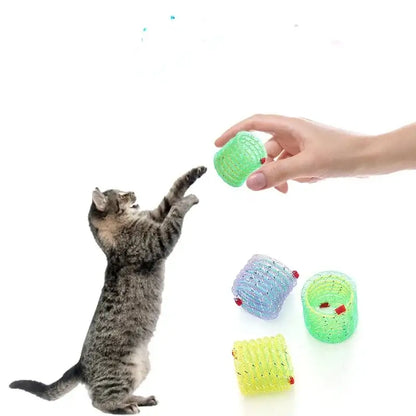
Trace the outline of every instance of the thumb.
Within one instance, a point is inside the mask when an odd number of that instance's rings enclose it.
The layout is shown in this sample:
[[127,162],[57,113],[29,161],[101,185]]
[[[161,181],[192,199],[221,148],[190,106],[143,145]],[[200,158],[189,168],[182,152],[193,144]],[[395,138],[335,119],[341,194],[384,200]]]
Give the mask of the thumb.
[[297,155],[284,159],[274,161],[265,165],[247,178],[247,186],[253,190],[260,190],[275,187],[291,179],[308,176],[306,158],[300,153]]

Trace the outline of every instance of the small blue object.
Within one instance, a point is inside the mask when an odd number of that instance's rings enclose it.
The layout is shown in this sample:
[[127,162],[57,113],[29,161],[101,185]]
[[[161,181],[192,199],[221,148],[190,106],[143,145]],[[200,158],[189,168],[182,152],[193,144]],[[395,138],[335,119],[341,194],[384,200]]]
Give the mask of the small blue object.
[[173,15],[171,15],[170,18],[171,20],[175,20],[175,16]]
[[146,32],[147,31],[147,27],[145,27],[144,29],[143,27],[143,32]]
[[286,298],[296,284],[299,275],[296,271],[292,271],[286,266],[280,262],[270,257],[262,255],[254,255],[240,272],[236,278],[233,285],[232,290],[236,304],[242,307],[250,313],[262,319],[268,320],[275,319],[279,314],[283,304]]

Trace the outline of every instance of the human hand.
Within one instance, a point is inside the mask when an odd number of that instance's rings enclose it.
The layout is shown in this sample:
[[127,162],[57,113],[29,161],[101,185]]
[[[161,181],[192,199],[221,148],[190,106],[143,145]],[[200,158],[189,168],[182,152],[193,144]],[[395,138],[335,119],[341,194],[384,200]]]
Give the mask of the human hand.
[[363,169],[365,152],[368,144],[363,136],[320,124],[306,119],[294,118],[275,115],[255,115],[236,124],[220,136],[215,142],[216,146],[221,147],[242,130],[254,130],[269,133],[272,137],[264,144],[268,155],[264,165],[247,178],[247,186],[253,190],[260,190],[274,187],[285,194],[288,190],[287,180],[312,183],[328,177],[355,176],[366,174]]

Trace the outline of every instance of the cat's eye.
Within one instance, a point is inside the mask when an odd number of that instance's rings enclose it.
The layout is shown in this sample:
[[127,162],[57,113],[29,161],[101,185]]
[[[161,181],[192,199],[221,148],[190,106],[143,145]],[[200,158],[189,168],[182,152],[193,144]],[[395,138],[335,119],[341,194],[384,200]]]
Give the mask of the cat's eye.
[[123,193],[125,194],[119,194],[120,199],[124,200],[124,201],[128,199],[129,194],[127,193]]

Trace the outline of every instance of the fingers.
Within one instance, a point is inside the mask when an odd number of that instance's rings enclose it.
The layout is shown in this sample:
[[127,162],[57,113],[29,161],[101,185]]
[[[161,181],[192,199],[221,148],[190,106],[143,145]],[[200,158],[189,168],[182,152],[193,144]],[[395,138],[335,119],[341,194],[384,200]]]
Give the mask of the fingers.
[[315,177],[308,177],[306,178],[299,178],[293,179],[296,181],[300,183],[311,183],[309,184],[315,183],[321,180],[321,178]]
[[219,147],[224,145],[233,137],[240,131],[246,130],[248,131],[255,130],[264,132],[269,133],[273,133],[280,129],[288,130],[290,126],[290,118],[288,117],[276,115],[254,115],[236,124],[225,132],[215,141],[215,145]]
[[[275,185],[275,189],[285,194],[288,192],[288,183],[286,182],[284,182],[280,184],[276,186]],[[292,155],[285,150],[284,150],[279,154],[278,159],[279,160],[286,159],[290,157],[292,157]]]
[[266,142],[264,146],[266,150],[269,159],[274,159],[279,156],[282,152],[283,149],[281,145],[273,138],[272,138]]
[[[300,183],[308,183],[310,184],[315,183],[321,180],[321,178],[315,177],[311,177],[307,178],[294,178],[293,180]],[[275,189],[285,194],[288,192],[288,184],[287,182],[283,182],[283,183],[276,186],[275,185]]]
[[282,159],[266,164],[261,168],[252,174],[247,180],[247,186],[253,190],[260,190],[272,187],[279,187],[278,189],[282,191],[286,189],[284,183],[291,179],[312,176],[308,174],[309,164],[301,152],[300,154],[288,158]]
[[289,183],[285,182],[279,185],[275,186],[275,189],[285,194],[288,192],[288,184]]

